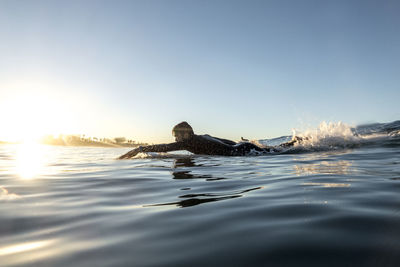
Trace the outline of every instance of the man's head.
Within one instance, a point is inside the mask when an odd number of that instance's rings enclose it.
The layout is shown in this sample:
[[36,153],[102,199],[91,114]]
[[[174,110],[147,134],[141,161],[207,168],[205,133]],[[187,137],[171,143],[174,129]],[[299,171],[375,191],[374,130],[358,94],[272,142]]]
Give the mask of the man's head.
[[184,121],[174,126],[174,127],[172,130],[172,134],[177,142],[184,141],[191,138],[194,134],[192,127],[186,122]]

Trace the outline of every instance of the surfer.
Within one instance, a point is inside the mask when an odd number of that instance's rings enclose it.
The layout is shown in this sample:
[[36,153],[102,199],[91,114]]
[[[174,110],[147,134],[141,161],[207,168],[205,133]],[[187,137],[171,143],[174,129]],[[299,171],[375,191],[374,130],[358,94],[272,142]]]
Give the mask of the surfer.
[[[172,133],[175,138],[176,142],[171,143],[145,146],[141,146],[134,149],[119,157],[118,159],[125,159],[133,157],[142,152],[165,152],[181,150],[186,150],[195,154],[211,155],[230,156],[244,156],[253,153],[263,153],[280,152],[274,147],[261,147],[249,142],[243,142],[237,143],[233,141],[225,139],[209,136],[211,135],[196,135],[190,125],[185,121],[178,124],[172,129]],[[300,139],[294,138],[294,139],[286,143],[280,145],[277,147],[289,147],[294,145]]]
[[[244,156],[253,153],[258,154],[275,152],[279,152],[278,148],[269,146],[261,147],[249,142],[243,142],[237,143],[233,141],[215,137],[208,135],[196,135],[190,125],[186,122],[181,122],[172,128],[172,133],[175,138],[176,142],[171,143],[145,146],[141,146],[134,149],[119,157],[119,159],[125,159],[133,157],[142,152],[165,152],[181,150],[186,150],[195,154],[211,155],[230,156]],[[297,142],[302,140],[295,137],[294,139],[278,146],[283,148],[292,146]]]

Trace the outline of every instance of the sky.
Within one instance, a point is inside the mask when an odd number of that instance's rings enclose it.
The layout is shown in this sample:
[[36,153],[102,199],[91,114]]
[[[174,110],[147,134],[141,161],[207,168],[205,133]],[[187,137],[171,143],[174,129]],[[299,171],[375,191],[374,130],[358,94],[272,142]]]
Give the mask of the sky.
[[26,1],[0,0],[0,139],[23,138],[28,135],[55,134],[82,134],[104,137],[124,136],[135,140],[153,143],[172,141],[171,129],[176,124],[184,120],[190,123],[197,134],[207,134],[238,140],[241,136],[251,139],[269,138],[291,134],[292,128],[301,129],[315,127],[321,122],[342,122],[352,125],[374,122],[388,122],[400,119],[399,101],[400,97],[400,1],[317,0],[241,1],[199,0],[87,1]]

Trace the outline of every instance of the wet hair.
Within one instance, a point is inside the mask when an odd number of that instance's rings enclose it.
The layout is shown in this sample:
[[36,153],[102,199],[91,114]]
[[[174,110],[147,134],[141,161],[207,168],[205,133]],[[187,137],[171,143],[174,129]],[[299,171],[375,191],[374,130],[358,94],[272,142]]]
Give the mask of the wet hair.
[[175,132],[186,132],[190,134],[190,135],[194,135],[194,133],[192,127],[185,121],[182,122],[174,126],[174,128],[172,130],[173,134]]

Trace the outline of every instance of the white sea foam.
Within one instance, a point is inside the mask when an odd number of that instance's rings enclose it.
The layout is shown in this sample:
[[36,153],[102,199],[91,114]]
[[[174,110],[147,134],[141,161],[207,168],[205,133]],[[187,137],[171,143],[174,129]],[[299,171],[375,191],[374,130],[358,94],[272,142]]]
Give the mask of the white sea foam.
[[297,148],[301,147],[307,149],[327,149],[344,148],[357,146],[365,139],[361,136],[354,134],[352,127],[344,123],[340,122],[327,122],[323,121],[316,129],[309,129],[303,132],[299,132],[293,128],[293,135],[292,139],[298,137],[302,140],[294,144],[294,147]]
[[396,131],[391,132],[390,131],[389,136],[396,137],[400,136],[400,130],[398,130]]

